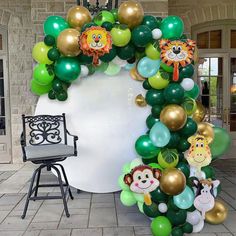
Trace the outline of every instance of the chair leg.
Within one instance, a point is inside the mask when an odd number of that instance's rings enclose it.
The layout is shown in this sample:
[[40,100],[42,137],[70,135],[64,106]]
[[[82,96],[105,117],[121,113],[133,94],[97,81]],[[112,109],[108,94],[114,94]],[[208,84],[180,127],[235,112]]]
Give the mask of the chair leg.
[[29,201],[31,196],[34,183],[36,175],[37,174],[40,169],[41,171],[41,167],[37,168],[34,172],[32,176],[30,185],[26,200],[26,201],[23,213],[21,217],[23,219],[25,218],[29,203]]
[[[36,187],[34,195],[34,197],[37,197],[38,192],[38,188],[41,174],[41,169],[39,169],[36,182]],[[34,201],[35,201],[35,200],[34,199]]]
[[62,196],[64,207],[65,212],[67,217],[71,217],[70,216],[67,205],[66,199],[66,195],[64,189],[62,180],[60,172],[56,166],[54,165],[52,165],[51,168],[52,168],[57,172],[58,180],[59,183]]
[[66,174],[65,170],[63,166],[61,164],[57,163],[56,165],[59,165],[61,168],[64,178],[65,182],[68,187],[68,190],[70,198],[73,200],[74,198],[71,191],[68,180]]

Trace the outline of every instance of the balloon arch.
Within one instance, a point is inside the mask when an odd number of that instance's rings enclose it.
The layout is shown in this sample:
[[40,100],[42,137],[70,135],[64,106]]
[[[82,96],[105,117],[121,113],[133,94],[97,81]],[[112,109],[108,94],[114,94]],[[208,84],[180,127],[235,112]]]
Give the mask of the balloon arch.
[[204,226],[204,221],[214,224],[222,223],[227,218],[227,209],[221,201],[215,199],[221,190],[220,183],[216,178],[214,168],[210,166],[211,162],[226,152],[230,145],[230,138],[226,131],[220,127],[216,127],[204,121],[207,110],[197,99],[199,95],[199,88],[192,78],[194,74],[194,65],[198,63],[198,51],[195,42],[185,37],[183,21],[177,16],[169,16],[163,19],[149,15],[145,15],[140,3],[133,1],[126,1],[117,9],[110,11],[103,10],[93,18],[87,9],[82,6],[76,6],[69,9],[66,20],[59,16],[49,16],[44,23],[45,39],[34,46],[32,53],[34,60],[38,62],[34,69],[31,84],[31,91],[37,95],[48,94],[48,98],[52,100],[65,101],[68,96],[67,90],[73,85],[73,81],[80,80],[98,71],[110,76],[119,74],[122,67],[130,71],[131,78],[142,82],[143,88],[147,91],[145,97],[140,94],[135,98],[136,105],[142,107],[151,105],[151,114],[146,118],[147,132],[136,139],[135,147],[138,157],[131,162],[124,165],[118,181],[122,191],[120,197],[122,203],[126,206],[131,206],[136,204],[141,212],[151,218],[151,229],[154,236],[179,236],[185,233],[200,232]]

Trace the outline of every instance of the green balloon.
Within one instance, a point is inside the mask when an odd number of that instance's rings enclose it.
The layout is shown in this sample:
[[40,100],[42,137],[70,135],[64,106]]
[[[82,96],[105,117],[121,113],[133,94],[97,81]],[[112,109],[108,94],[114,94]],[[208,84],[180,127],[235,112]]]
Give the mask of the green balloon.
[[160,17],[156,17],[157,21],[158,28],[160,28],[162,20],[162,18]]
[[149,115],[146,120],[146,124],[149,129],[151,129],[154,124],[160,120],[156,118],[151,115]]
[[196,133],[198,127],[196,122],[191,118],[188,117],[186,122],[182,129],[179,130],[179,134],[182,136],[187,138],[191,136]]
[[189,91],[185,91],[184,94],[184,95],[193,99],[197,99],[199,95],[200,92],[199,87],[196,83],[195,83],[193,88]]
[[60,53],[58,49],[56,48],[51,48],[48,52],[47,57],[48,55],[49,60],[54,61],[58,60],[60,56]]
[[112,27],[113,29],[113,24],[110,22],[104,22],[102,25],[102,27],[106,29],[107,31],[111,31]]
[[183,231],[180,227],[176,227],[172,230],[171,235],[174,236],[183,236],[184,235]]
[[60,101],[66,101],[68,97],[67,91],[63,90],[60,91],[56,93],[56,98]]
[[184,67],[180,68],[179,73],[179,79],[187,78],[191,78],[193,76],[194,72],[194,66],[191,64],[188,65]]
[[44,38],[44,43],[48,46],[52,46],[56,43],[55,38],[51,35],[46,35]]
[[48,94],[48,98],[52,100],[56,99],[56,94],[54,90],[50,90]]
[[51,83],[47,85],[42,85],[37,83],[37,81],[33,79],[32,81],[31,79],[31,92],[39,96],[45,94],[46,94],[51,90],[52,86],[52,84]]
[[141,24],[146,26],[151,30],[155,30],[153,29],[158,28],[158,22],[156,18],[157,17],[155,17],[151,15],[145,15]]
[[173,67],[171,66],[169,66],[161,61],[160,67],[165,71],[169,73],[172,73],[173,71]]
[[135,55],[135,48],[133,44],[130,43],[125,46],[123,47],[118,47],[117,50],[117,54],[120,59],[124,60],[128,60],[134,57]]
[[215,179],[216,177],[215,171],[214,167],[210,166],[204,166],[206,167],[202,167],[201,170],[205,173],[206,177],[206,179],[211,178],[211,179]]
[[226,130],[222,128],[218,127],[213,127],[214,133],[214,137],[213,142],[209,144],[211,150],[212,158],[215,159],[222,155],[226,153],[230,147],[231,143],[231,138]]
[[148,216],[149,217],[153,218],[161,215],[161,214],[158,209],[158,205],[154,202],[151,202],[153,203],[149,206],[144,203],[143,206],[143,208],[144,214]]
[[101,25],[105,22],[109,22],[113,24],[115,23],[115,20],[113,14],[111,12],[104,10],[102,11],[101,11],[95,16],[93,20],[98,26],[103,26]]
[[174,204],[173,197],[170,197],[168,200],[168,205],[167,203],[169,212],[170,210],[174,211],[178,211],[180,209]]
[[109,63],[107,69],[103,72],[107,75],[111,75],[110,76],[116,75],[120,72],[121,68],[120,66],[112,62]]
[[182,210],[182,209],[176,211],[171,209],[168,209],[167,213],[166,214],[166,215],[170,221],[173,226],[178,226],[184,224],[186,221],[187,216],[187,212],[186,210]]
[[138,47],[145,47],[148,43],[152,42],[152,32],[148,27],[144,25],[140,25],[133,29],[131,37],[132,42]]
[[168,142],[167,147],[173,149],[177,148],[180,141],[180,135],[176,132],[171,132],[171,135],[169,143]]
[[188,177],[189,179],[190,174],[190,170],[189,165],[183,162],[179,162],[177,166],[175,167],[178,169],[183,172],[187,180]]
[[157,161],[157,157],[155,156],[154,156],[151,158],[146,159],[148,158],[142,158],[142,162],[146,165],[148,165]]
[[78,57],[77,57],[80,64],[83,65],[91,64],[93,60],[93,57],[92,56],[88,56],[81,53],[81,55],[80,53]]
[[85,31],[86,29],[91,27],[94,26],[99,26],[97,24],[93,22],[89,22],[89,23],[84,24],[81,30],[81,32]]
[[168,16],[162,20],[160,28],[162,32],[162,38],[167,39],[179,38],[182,36],[184,29],[184,24],[181,18],[177,16]]
[[63,85],[62,81],[56,78],[57,79],[54,79],[52,83],[52,87],[55,92],[59,92],[59,91],[63,90]]
[[181,104],[184,98],[184,90],[180,84],[174,83],[170,83],[164,90],[164,96],[167,103],[172,104]]
[[124,174],[123,174],[121,175],[120,175],[118,179],[118,183],[121,189],[124,190],[129,191],[130,189],[128,185],[126,183],[125,185],[124,178]]
[[34,69],[33,73],[33,77],[37,83],[43,85],[47,85],[51,83],[55,75],[54,74],[52,70],[50,70],[48,66],[44,64],[38,64]]
[[150,193],[153,201],[157,203],[164,202],[166,202],[168,199],[168,195],[163,192],[160,188],[159,186],[158,188]]
[[116,22],[117,20],[118,22],[118,10],[119,9],[115,8],[109,11],[112,13],[112,14]]
[[190,144],[187,140],[186,138],[181,137],[180,142],[179,140],[179,144],[177,148],[178,148],[178,151],[183,152],[184,152],[190,148]]
[[165,99],[163,91],[165,90],[161,90],[151,89],[146,93],[146,99],[145,97],[147,104],[149,104],[150,106],[159,105],[163,105],[165,103]]
[[156,106],[153,106],[151,110],[152,114],[153,117],[158,118],[160,117],[160,114],[162,110],[163,106],[159,105],[154,105]]
[[60,16],[49,16],[44,23],[44,32],[46,35],[50,35],[54,37],[55,38],[57,38],[61,32],[69,27],[68,23],[65,20],[65,19]]
[[142,84],[144,89],[147,90],[153,89],[152,88],[147,79],[145,80],[144,80],[143,84]]
[[183,227],[182,228],[184,233],[185,233],[189,234],[193,232],[193,225],[187,222],[183,225]]
[[81,68],[77,58],[75,57],[62,57],[58,59],[55,64],[55,73],[58,78],[64,81],[71,81],[77,79],[80,74]]
[[172,226],[168,218],[164,216],[159,216],[154,219],[153,220],[151,224],[151,229],[153,236],[168,236],[170,235],[172,230]]
[[157,156],[160,151],[160,148],[154,146],[151,141],[149,137],[149,135],[141,135],[137,140],[135,144],[135,149],[138,154],[144,158],[151,158],[155,156]]
[[107,53],[100,57],[100,60],[103,62],[109,62],[111,61],[116,57],[117,53],[117,49],[113,44],[111,51],[110,49],[109,53]]
[[134,197],[132,192],[130,191],[125,191],[123,190],[120,195],[120,199],[123,205],[127,206],[131,206],[135,205],[137,201],[136,200]]

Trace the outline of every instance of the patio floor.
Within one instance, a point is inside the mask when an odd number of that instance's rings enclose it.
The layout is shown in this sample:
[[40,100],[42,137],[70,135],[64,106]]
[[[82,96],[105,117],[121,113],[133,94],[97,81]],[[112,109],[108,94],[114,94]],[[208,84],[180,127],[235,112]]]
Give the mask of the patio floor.
[[[68,200],[68,205],[71,216],[68,218],[64,216],[62,200],[30,201],[29,207],[26,218],[23,221],[20,217],[24,206],[26,194],[28,190],[29,181],[34,167],[32,164],[22,165],[0,165],[0,236],[91,236],[150,236],[150,220],[139,212],[136,207],[124,207],[120,202],[119,197],[119,193],[103,194],[94,194],[83,192],[77,194],[75,189],[73,189],[75,200]],[[227,220],[224,224],[212,226],[206,224],[202,232],[194,235],[211,236],[225,236],[236,235],[236,159],[230,159],[226,160],[219,160],[214,163],[217,171],[217,176],[221,181],[223,190],[219,196],[227,203],[229,210],[229,215]],[[54,181],[55,177],[47,172],[42,177],[43,182]],[[43,194],[50,194],[59,190],[56,188],[44,189]]]

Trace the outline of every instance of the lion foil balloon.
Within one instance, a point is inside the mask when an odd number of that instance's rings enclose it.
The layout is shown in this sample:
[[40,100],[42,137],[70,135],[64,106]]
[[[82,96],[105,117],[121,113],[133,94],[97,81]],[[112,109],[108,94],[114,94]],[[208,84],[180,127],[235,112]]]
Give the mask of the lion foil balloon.
[[179,79],[179,66],[183,67],[191,63],[194,57],[194,49],[196,45],[195,41],[189,39],[184,42],[179,40],[172,41],[164,39],[162,39],[161,41],[160,39],[161,58],[163,62],[169,66],[174,65],[173,77],[173,81],[178,81]]
[[208,145],[210,141],[211,140],[207,137],[198,134],[188,138],[188,141],[191,145],[189,149],[185,154],[185,158],[186,158],[190,166],[194,167],[196,170],[196,174],[199,179],[201,179],[201,168],[210,164],[212,159],[211,154],[210,148]]
[[112,47],[112,39],[110,33],[103,28],[98,26],[94,26],[87,29],[81,34],[79,42],[80,46],[80,48],[84,54],[89,56],[93,56],[93,64],[98,66],[99,62],[99,57],[109,52]]

